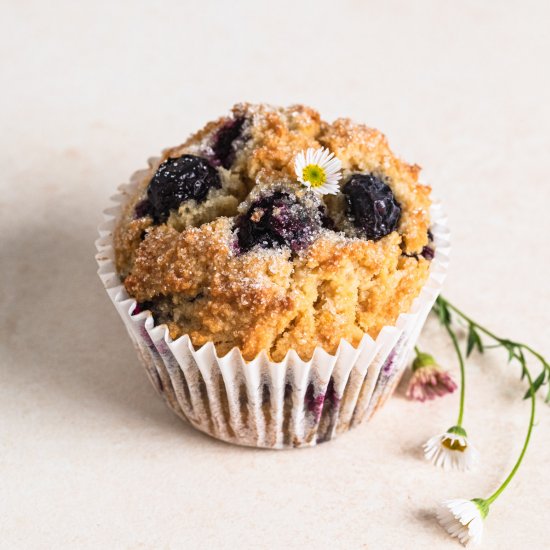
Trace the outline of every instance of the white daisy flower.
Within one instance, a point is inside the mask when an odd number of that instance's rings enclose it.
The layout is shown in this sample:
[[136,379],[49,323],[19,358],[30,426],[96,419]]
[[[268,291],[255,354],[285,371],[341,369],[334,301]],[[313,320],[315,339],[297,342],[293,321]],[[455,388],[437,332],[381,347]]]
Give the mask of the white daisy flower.
[[452,537],[457,537],[464,546],[469,546],[478,545],[481,541],[483,531],[484,521],[487,516],[489,509],[488,503],[481,499],[455,499],[445,501],[442,503],[437,515],[440,523]]
[[441,466],[445,469],[455,469],[465,471],[472,469],[479,457],[479,453],[468,440],[466,432],[461,426],[454,426],[443,434],[435,436],[428,440],[424,446],[424,452],[425,458],[437,466]]
[[309,147],[305,153],[303,151],[297,154],[295,158],[295,171],[298,181],[315,192],[322,195],[327,194],[335,194],[339,192],[339,188],[338,183],[341,178],[341,173],[342,166],[340,160],[331,153],[325,148],[315,149]]

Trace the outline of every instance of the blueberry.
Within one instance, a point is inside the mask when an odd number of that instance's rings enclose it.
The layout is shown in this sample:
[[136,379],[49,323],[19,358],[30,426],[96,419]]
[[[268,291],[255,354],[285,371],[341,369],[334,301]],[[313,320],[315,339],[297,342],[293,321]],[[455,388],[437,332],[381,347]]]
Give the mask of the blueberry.
[[238,117],[238,118],[231,120],[220,128],[214,137],[214,141],[212,147],[215,156],[213,160],[214,164],[223,166],[224,168],[229,169],[233,163],[236,151],[235,142],[241,135],[245,119],[244,117]]
[[326,207],[324,203],[318,206],[322,226],[327,229],[331,230],[335,230],[335,224],[333,220],[330,216]]
[[142,200],[136,204],[134,211],[134,218],[136,219],[144,217],[152,214],[152,207],[150,202],[147,198]]
[[325,394],[321,393],[315,396],[315,390],[314,386],[311,382],[307,388],[305,396],[305,404],[309,412],[313,413],[315,421],[319,421],[321,416],[325,399]]
[[262,248],[273,248],[281,246],[288,246],[294,253],[308,246],[322,227],[321,215],[318,206],[310,207],[304,204],[293,194],[282,191],[277,191],[272,194],[253,202],[246,213],[238,217],[236,222],[238,246],[241,252],[246,252],[257,244]]
[[138,302],[135,307],[131,315],[133,316],[138,314],[144,311],[152,311],[153,309],[153,302],[144,302],[140,303]]
[[305,404],[308,411],[313,413],[316,421],[318,422],[323,412],[323,408],[334,407],[339,407],[340,399],[336,393],[334,386],[334,379],[331,377],[324,394],[322,392],[315,397],[315,389],[312,383],[308,385],[305,396]]
[[429,261],[433,260],[433,259],[435,255],[435,251],[432,246],[426,245],[428,246],[424,246],[421,252],[421,256],[425,258],[425,259]]
[[401,207],[395,199],[390,187],[380,178],[372,174],[353,174],[342,190],[347,199],[347,208],[348,214],[358,231],[369,240],[377,240],[394,231],[398,224],[401,213]]
[[204,158],[187,154],[177,158],[169,158],[160,165],[148,186],[147,195],[155,221],[164,222],[167,218],[171,210],[177,210],[182,203],[192,199],[198,202],[203,202],[211,189],[222,187],[220,177],[216,169]]
[[431,261],[435,256],[434,238],[431,229],[428,229],[427,233],[428,239],[428,245],[424,246],[421,252],[421,256],[425,258],[426,260]]

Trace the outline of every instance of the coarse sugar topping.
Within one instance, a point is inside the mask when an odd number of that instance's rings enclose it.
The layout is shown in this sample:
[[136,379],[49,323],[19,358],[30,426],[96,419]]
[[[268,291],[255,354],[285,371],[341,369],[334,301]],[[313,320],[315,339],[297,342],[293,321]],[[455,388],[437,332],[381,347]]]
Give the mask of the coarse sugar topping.
[[[309,359],[317,345],[333,353],[343,337],[355,346],[366,332],[375,338],[383,326],[394,324],[399,314],[409,309],[427,277],[434,246],[429,239],[430,188],[418,183],[419,166],[406,164],[392,154],[382,133],[344,118],[328,124],[312,109],[299,105],[283,108],[261,105],[238,104],[230,116],[211,122],[181,145],[166,150],[160,159],[153,160],[129,199],[113,233],[117,270],[129,294],[152,311],[156,323],[166,323],[173,339],[187,333],[196,347],[212,341],[221,355],[237,346],[248,360],[264,349],[273,360],[280,360],[292,348],[304,359]],[[318,192],[326,184],[328,192]]]

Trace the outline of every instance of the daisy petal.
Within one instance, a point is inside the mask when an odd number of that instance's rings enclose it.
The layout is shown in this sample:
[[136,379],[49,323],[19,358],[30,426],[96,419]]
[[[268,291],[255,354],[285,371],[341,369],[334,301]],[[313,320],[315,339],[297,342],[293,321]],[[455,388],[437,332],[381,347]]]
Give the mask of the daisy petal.
[[483,531],[483,522],[488,513],[488,506],[487,502],[481,499],[474,499],[470,500],[462,499],[451,499],[442,503],[437,515],[440,523],[452,537],[458,538],[461,543],[466,546],[476,545],[481,542]]
[[454,469],[464,471],[471,470],[477,462],[479,457],[479,453],[467,438],[466,433],[462,428],[455,426],[444,433],[431,438],[424,444],[424,454],[426,459],[435,465],[444,469]]
[[314,192],[321,195],[330,194],[335,194],[339,192],[339,187],[338,183],[341,178],[341,172],[342,166],[340,161],[327,148],[308,148],[305,152],[301,151],[295,156],[294,163],[294,167],[297,179],[300,183]]

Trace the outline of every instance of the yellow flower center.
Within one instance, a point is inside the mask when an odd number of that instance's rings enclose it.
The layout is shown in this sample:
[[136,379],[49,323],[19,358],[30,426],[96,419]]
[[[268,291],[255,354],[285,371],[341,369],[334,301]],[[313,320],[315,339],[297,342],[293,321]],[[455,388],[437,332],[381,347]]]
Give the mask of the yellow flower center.
[[310,164],[303,168],[302,176],[304,180],[310,183],[311,187],[319,187],[323,185],[326,181],[326,174],[323,168],[318,165]]
[[454,451],[464,452],[466,450],[467,446],[468,445],[461,445],[460,441],[456,439],[445,438],[442,442],[442,445],[448,449]]

